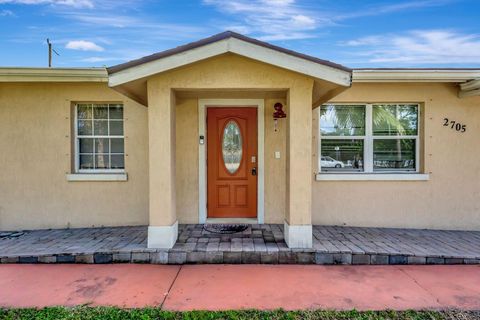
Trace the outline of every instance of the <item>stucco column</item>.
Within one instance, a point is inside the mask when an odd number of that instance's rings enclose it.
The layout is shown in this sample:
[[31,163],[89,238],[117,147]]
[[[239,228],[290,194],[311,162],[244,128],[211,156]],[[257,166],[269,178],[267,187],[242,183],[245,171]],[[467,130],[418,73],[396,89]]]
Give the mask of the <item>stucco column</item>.
[[176,241],[178,236],[178,225],[176,213],[175,178],[175,99],[174,94],[170,88],[161,85],[153,79],[148,81],[148,114],[149,136],[149,213],[148,248],[172,248]]
[[288,122],[287,149],[287,197],[286,201],[285,240],[287,244],[290,248],[312,248],[312,242],[312,134],[312,91],[313,83],[307,82],[290,88],[288,96],[289,107]]

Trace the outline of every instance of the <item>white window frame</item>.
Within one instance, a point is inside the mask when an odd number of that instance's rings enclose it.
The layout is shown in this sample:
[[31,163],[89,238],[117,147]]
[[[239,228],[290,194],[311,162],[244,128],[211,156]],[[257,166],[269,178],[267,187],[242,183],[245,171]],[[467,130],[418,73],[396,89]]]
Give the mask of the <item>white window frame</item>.
[[[363,171],[321,171],[321,155],[322,157],[321,147],[322,137],[320,124],[321,106],[317,108],[318,128],[318,139],[317,143],[318,153],[317,162],[319,175],[369,175],[373,174],[377,175],[386,174],[390,175],[413,174],[419,174],[420,168],[420,157],[421,115],[421,105],[418,103],[402,103],[396,102],[374,103],[362,103],[350,102],[346,103],[327,103],[323,105],[356,105],[365,107],[365,136],[328,136],[327,139],[332,140],[336,139],[343,140],[364,140],[363,161]],[[378,105],[417,105],[417,135],[388,136],[373,136],[373,107]],[[373,142],[377,139],[411,139],[415,140],[415,170],[378,170],[374,171],[373,166]]]
[[[125,148],[125,113],[124,115],[125,108],[124,104],[120,102],[115,103],[109,102],[75,102],[74,109],[74,155],[75,173],[87,173],[91,174],[96,173],[100,174],[105,173],[125,173],[125,168],[121,169],[81,169],[79,164],[80,156],[79,139],[84,138],[108,138],[106,139],[115,138],[122,138],[124,142],[124,168],[125,166],[126,155]],[[123,111],[123,135],[114,136],[108,135],[104,135],[78,136],[78,104],[85,104],[98,105],[103,104],[109,105],[114,104],[118,105],[121,104]],[[95,157],[95,142],[94,144],[93,157]],[[109,127],[110,125],[109,114],[107,120]],[[93,120],[93,107],[92,110],[92,122]],[[93,129],[93,125],[92,123],[92,131]],[[109,157],[111,154],[109,151]]]

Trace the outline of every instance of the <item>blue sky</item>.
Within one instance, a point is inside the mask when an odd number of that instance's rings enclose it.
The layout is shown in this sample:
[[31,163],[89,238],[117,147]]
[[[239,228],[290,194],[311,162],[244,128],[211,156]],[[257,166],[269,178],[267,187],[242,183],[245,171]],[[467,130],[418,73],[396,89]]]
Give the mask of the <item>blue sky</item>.
[[0,0],[0,66],[47,66],[47,49],[45,38],[50,38],[60,56],[54,56],[54,67],[69,67],[110,66],[212,35],[227,30],[231,30],[290,49],[353,67],[480,67],[480,0],[406,0],[402,1],[342,0],[156,0]]

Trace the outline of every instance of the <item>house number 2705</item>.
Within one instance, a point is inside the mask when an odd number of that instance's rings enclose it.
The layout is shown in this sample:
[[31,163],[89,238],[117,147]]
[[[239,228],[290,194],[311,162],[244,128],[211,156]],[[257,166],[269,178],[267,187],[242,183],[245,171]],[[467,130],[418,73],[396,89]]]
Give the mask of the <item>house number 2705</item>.
[[466,125],[461,123],[459,123],[453,120],[447,118],[442,119],[444,120],[443,126],[448,127],[459,132],[466,132]]

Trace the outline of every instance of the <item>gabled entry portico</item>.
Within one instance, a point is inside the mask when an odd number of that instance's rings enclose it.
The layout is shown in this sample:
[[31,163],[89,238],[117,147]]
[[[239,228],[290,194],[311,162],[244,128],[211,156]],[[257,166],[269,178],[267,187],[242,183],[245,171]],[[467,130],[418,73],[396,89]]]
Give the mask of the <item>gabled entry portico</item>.
[[[286,50],[233,33],[228,32],[201,41],[114,67],[109,69],[110,86],[148,107],[149,141],[149,206],[150,224],[148,234],[148,247],[153,248],[170,248],[175,244],[178,234],[178,223],[204,223],[207,216],[207,199],[217,202],[217,206],[231,205],[237,196],[237,207],[247,205],[245,201],[256,201],[258,223],[285,223],[285,242],[292,248],[308,248],[312,246],[312,225],[311,212],[313,171],[312,166],[312,108],[334,96],[350,85],[350,70],[341,66]],[[237,163],[230,161],[231,170],[221,162],[222,178],[240,178],[234,173],[249,175],[248,186],[231,182],[215,185],[216,195],[208,194],[208,179],[214,179],[205,168],[213,164],[211,157],[222,160],[219,150],[209,156],[204,143],[209,143],[209,132],[203,131],[211,123],[203,120],[209,105],[206,99],[227,99],[222,101],[238,101],[238,108],[249,107],[257,112],[257,140],[242,132],[240,139],[246,144],[236,151],[247,153]],[[247,122],[243,123],[238,119],[254,117],[226,112],[224,121],[216,124],[222,127],[215,134],[224,132],[227,124],[232,124],[232,130],[246,130]],[[278,102],[284,103],[288,117],[279,121],[278,132],[273,130],[273,105]],[[251,186],[256,187],[256,199],[248,196]],[[237,215],[233,210],[221,213],[227,218]],[[257,141],[257,148],[243,148]],[[215,104],[219,107],[232,108],[230,104]],[[259,102],[251,104],[252,98]]]

